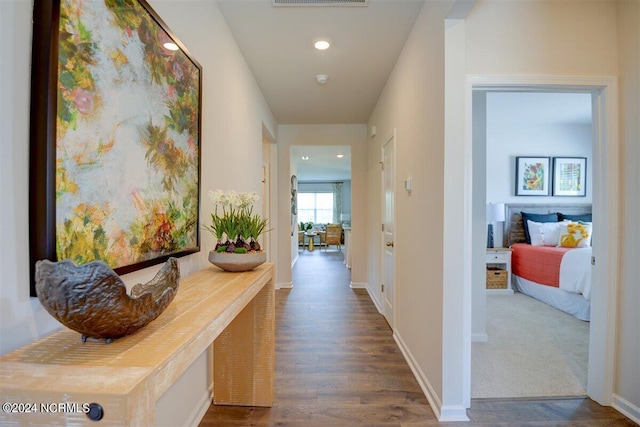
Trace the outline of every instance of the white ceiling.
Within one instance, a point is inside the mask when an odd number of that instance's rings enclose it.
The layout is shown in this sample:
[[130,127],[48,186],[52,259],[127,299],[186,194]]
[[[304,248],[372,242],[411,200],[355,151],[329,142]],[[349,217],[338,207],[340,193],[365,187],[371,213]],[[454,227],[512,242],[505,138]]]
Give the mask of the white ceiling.
[[535,92],[488,92],[487,97],[487,104],[491,106],[492,114],[501,116],[509,120],[513,124],[525,122],[530,125],[535,124],[545,126],[564,125],[591,125],[592,119],[592,103],[590,94],[582,93],[557,93]]
[[[308,181],[340,181],[351,180],[351,150],[349,146],[291,146],[291,157],[296,164],[297,176],[299,182]],[[307,160],[302,160],[303,155],[309,158]],[[338,159],[337,154],[345,156]]]
[[[266,100],[279,124],[359,124],[366,123],[412,28],[425,0],[369,0],[367,6],[330,6],[274,7],[271,0],[217,0],[220,9]],[[524,120],[557,121],[567,123],[590,123],[591,116],[590,103],[585,101],[584,95],[563,96],[555,94],[494,93],[490,95],[504,108]],[[349,147],[296,146],[291,149],[292,159],[297,159],[299,180],[345,180],[351,177]],[[312,43],[321,38],[329,40],[332,46],[326,51],[315,50]],[[319,85],[314,78],[319,74],[330,76],[326,85]],[[343,159],[336,159],[337,149],[346,155]],[[306,154],[311,158],[304,162],[299,159]]]
[[[274,7],[271,0],[217,0],[223,15],[276,119],[279,124],[359,124],[366,123],[422,7],[425,0],[369,0],[367,6]],[[318,38],[327,38],[332,46],[324,52],[314,49],[313,44]],[[318,84],[314,77],[319,74],[325,74],[330,77],[325,85]]]

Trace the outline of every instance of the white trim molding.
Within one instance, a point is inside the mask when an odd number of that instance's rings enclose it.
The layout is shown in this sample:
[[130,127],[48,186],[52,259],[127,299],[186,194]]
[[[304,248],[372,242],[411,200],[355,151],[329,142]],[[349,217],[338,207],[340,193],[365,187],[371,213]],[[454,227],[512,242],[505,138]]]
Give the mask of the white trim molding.
[[440,399],[408,348],[402,338],[396,330],[394,330],[393,337],[401,351],[420,387],[428,401],[437,419],[442,422],[447,421],[469,421],[465,408],[461,406],[457,407],[449,406],[443,406]]
[[275,285],[275,289],[289,289],[293,288],[293,283],[291,282],[286,282],[282,283],[276,283]]
[[374,304],[377,310],[380,314],[383,314],[382,309],[382,307],[380,303],[373,292],[372,292],[370,286],[369,288],[368,284],[366,288],[370,298]]
[[488,334],[484,333],[481,334],[477,333],[472,333],[471,340],[473,342],[488,342]]
[[200,423],[204,417],[209,408],[211,407],[213,399],[213,383],[208,387],[208,391],[202,396],[190,418],[185,422],[184,427],[198,427]]
[[626,416],[634,421],[635,423],[640,424],[640,407],[635,405],[614,393],[612,406],[617,410]]
[[359,282],[352,282],[354,281],[350,282],[350,288],[355,289],[366,289],[368,288],[368,284],[367,283]]

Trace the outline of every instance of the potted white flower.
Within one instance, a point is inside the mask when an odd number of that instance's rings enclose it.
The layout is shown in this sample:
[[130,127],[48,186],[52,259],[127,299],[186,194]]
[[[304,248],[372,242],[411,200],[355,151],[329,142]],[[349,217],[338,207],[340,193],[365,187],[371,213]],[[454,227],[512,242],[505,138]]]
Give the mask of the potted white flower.
[[266,256],[258,242],[259,236],[265,232],[267,221],[257,214],[253,214],[253,207],[260,197],[255,193],[240,193],[233,191],[225,192],[221,190],[209,191],[210,197],[215,206],[214,211],[211,215],[211,226],[204,226],[217,240],[215,248],[210,252],[209,257],[210,262],[228,271],[244,271],[249,270],[265,262]]

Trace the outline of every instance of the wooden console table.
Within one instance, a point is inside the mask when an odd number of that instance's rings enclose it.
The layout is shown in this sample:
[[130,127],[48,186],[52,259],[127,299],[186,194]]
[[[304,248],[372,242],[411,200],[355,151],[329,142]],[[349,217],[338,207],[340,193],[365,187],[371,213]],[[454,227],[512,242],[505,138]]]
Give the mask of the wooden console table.
[[[274,398],[274,349],[275,321],[273,264],[264,264],[253,271],[242,273],[226,273],[212,266],[181,279],[179,290],[174,300],[161,316],[133,335],[116,340],[110,344],[90,340],[83,344],[79,333],[65,329],[0,357],[0,383],[2,402],[37,405],[37,412],[23,413],[0,412],[0,425],[31,425],[62,426],[66,425],[151,426],[155,424],[154,404],[193,362],[213,344],[213,404],[252,406],[271,406]],[[97,424],[81,411],[73,412],[68,410],[45,414],[40,406],[64,402],[97,403],[103,408],[103,417]]]

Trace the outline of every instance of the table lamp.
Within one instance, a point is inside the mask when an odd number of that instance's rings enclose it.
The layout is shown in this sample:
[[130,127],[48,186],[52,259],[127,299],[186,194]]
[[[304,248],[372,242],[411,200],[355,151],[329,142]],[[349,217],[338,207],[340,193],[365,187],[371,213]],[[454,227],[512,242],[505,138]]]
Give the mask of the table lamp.
[[494,246],[493,226],[493,222],[505,222],[505,203],[489,203],[487,211],[488,228],[487,243],[487,248],[493,248]]

